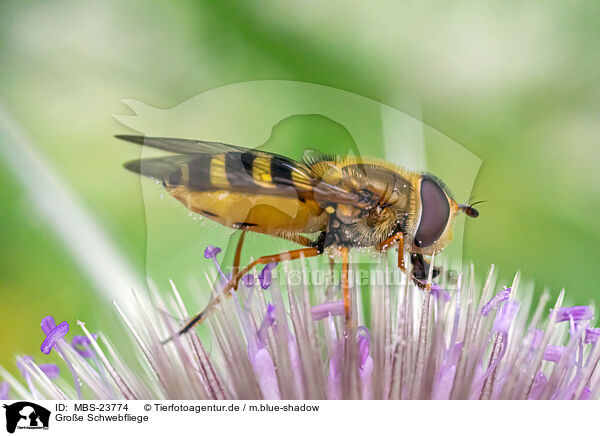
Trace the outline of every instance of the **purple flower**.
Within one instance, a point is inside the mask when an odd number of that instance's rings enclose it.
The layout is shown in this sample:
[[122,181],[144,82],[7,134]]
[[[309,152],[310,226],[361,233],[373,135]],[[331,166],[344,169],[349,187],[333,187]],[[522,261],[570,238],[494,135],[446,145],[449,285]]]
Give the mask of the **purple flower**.
[[547,361],[552,361],[550,362],[558,363],[562,356],[565,351],[566,347],[562,346],[557,346],[549,345],[544,352],[544,354],[543,359]]
[[[501,291],[478,311],[482,290],[470,279],[457,283],[456,297],[450,306],[440,307],[432,298],[444,296],[425,293],[410,281],[407,286],[391,283],[383,287],[373,284],[353,300],[352,319],[344,319],[341,284],[313,285],[310,289],[290,283],[272,286],[256,295],[254,287],[243,287],[226,294],[222,280],[210,292],[220,298],[218,307],[212,307],[209,322],[190,332],[166,344],[161,343],[163,332],[176,332],[180,324],[168,311],[186,318],[189,313],[173,285],[173,306],[165,305],[163,296],[151,288],[151,298],[140,298],[133,314],[119,311],[129,332],[138,345],[129,349],[148,371],[137,371],[119,357],[124,352],[113,349],[110,341],[96,341],[82,322],[78,323],[85,336],[76,336],[69,344],[62,339],[68,328],[64,322],[57,326],[50,316],[41,323],[46,336],[44,349],[53,349],[68,365],[79,399],[82,390],[93,399],[193,398],[210,400],[225,399],[574,399],[597,398],[600,391],[600,353],[597,347],[600,329],[588,327],[592,309],[585,307],[560,309],[561,295],[555,304],[557,319],[570,320],[571,335],[566,334],[565,326],[540,318],[541,308],[532,316],[516,301],[517,289]],[[64,391],[64,379],[59,382],[42,377],[29,356],[17,361],[25,380],[10,379],[12,397],[17,395],[64,400],[75,397],[71,390]],[[57,367],[38,365],[48,376],[57,377]],[[261,287],[274,266],[270,264],[261,271]],[[210,349],[205,348],[204,336],[211,333]],[[0,397],[7,397],[7,384],[2,384]],[[485,282],[494,289],[493,276]],[[311,301],[326,302],[313,307]]]
[[312,307],[311,310],[312,320],[317,321],[326,318],[330,315],[335,316],[343,315],[345,313],[344,302],[343,300],[336,300],[338,301],[328,302],[318,305]]
[[47,364],[39,364],[38,366],[47,377],[51,379],[58,377],[60,375],[60,371],[58,366],[54,364],[50,363],[45,363]]
[[226,276],[216,258],[217,255],[222,251],[220,247],[214,246],[209,246],[205,249],[204,256],[207,259],[211,259],[218,271],[222,278],[226,283],[231,279],[227,276]]
[[52,316],[46,316],[42,321],[41,326],[46,336],[41,346],[41,351],[45,354],[49,354],[59,339],[63,338],[67,334],[69,330],[69,324],[65,321],[62,322],[57,326]]
[[[255,376],[255,379],[260,389],[261,394],[264,399],[280,399],[280,394],[277,377],[273,360],[260,338],[259,333],[251,321],[247,310],[242,309],[237,293],[232,290],[231,292],[234,299],[237,313],[247,342],[246,351],[249,363]],[[266,336],[265,330],[274,317],[275,306],[269,310],[269,307],[262,324],[264,327],[262,334]]]
[[450,293],[439,285],[434,283],[431,287],[431,295],[437,299],[441,300],[439,301],[449,302],[451,299]]
[[327,379],[327,397],[330,399],[342,399],[342,388],[341,384],[343,367],[343,343],[337,336],[335,324],[331,315],[328,318],[326,325],[326,331],[328,332],[332,346],[332,351],[330,355],[329,360]]
[[[34,365],[34,360],[32,356],[25,355],[17,359],[17,367],[21,373],[26,382],[26,383],[34,397],[38,397],[38,393],[34,385],[31,373],[32,369],[31,366]],[[53,379],[59,376],[59,368],[54,364],[48,363],[50,364],[41,364],[37,366],[49,379]]]
[[216,256],[223,250],[219,247],[210,245],[208,245],[204,252],[204,257],[207,259],[216,259]]
[[259,329],[258,330],[257,335],[262,344],[266,343],[267,336],[267,332],[268,328],[272,326],[275,321],[275,307],[273,304],[269,304],[267,308],[266,312]]
[[584,343],[596,343],[600,337],[600,328],[587,328],[585,331],[585,336]]
[[[77,335],[72,338],[71,343],[72,348],[81,356],[85,358],[94,358],[94,353],[90,347],[91,343],[90,339],[85,336]],[[93,338],[96,339],[97,335],[93,335]]]
[[241,280],[246,287],[253,287],[255,283],[255,276],[252,274],[247,274],[243,276]]
[[539,329],[534,329],[532,333],[531,346],[532,349],[537,349],[541,344],[543,337],[543,331]]
[[4,381],[1,383],[0,384],[0,400],[9,400],[9,390],[10,390],[8,382]]
[[373,395],[372,379],[372,375],[374,367],[374,363],[370,353],[370,334],[368,329],[363,326],[359,326],[357,333],[358,337],[359,371],[359,376],[361,384],[361,399],[372,399]]
[[271,271],[276,267],[278,263],[274,262],[276,263],[270,263],[266,265],[265,266],[262,270],[259,275],[259,279],[261,286],[262,289],[268,289],[271,284],[272,278],[272,276]]
[[61,349],[61,344],[58,342],[69,332],[69,325],[65,320],[58,325],[55,324],[55,320],[52,316],[48,316],[43,318],[41,323],[41,327],[46,336],[41,346],[42,353],[49,355],[53,348],[55,348],[68,367],[72,375],[75,388],[78,394],[78,398],[83,399],[78,376],[69,358],[66,357]]
[[508,331],[513,320],[519,309],[519,304],[514,300],[509,300],[504,303],[502,307],[496,316],[494,323],[494,330],[498,332],[506,334]]
[[29,363],[34,361],[32,356],[26,355],[23,356],[17,359],[17,369],[24,375],[26,371],[27,366]]
[[585,386],[579,398],[581,400],[586,400],[590,399],[591,395],[591,391],[588,386]]
[[545,388],[548,382],[548,380],[544,373],[540,371],[538,371],[535,376],[533,385],[530,393],[527,399],[533,399],[531,400],[539,399]]
[[272,359],[269,353],[265,348],[260,348],[251,358],[253,368],[262,393],[265,399],[281,399],[276,372]]
[[500,303],[508,299],[510,295],[511,291],[511,287],[506,287],[496,294],[491,300],[484,304],[481,311],[482,315],[487,316],[493,309],[497,308]]
[[[556,322],[560,322],[572,320],[576,322],[589,320],[593,318],[594,314],[592,307],[588,306],[573,306],[571,307],[565,307],[559,308],[556,312]],[[551,317],[555,310],[551,310]]]
[[459,357],[462,350],[463,344],[461,341],[448,348],[444,361],[434,380],[432,399],[449,399],[450,397],[455,377]]
[[360,326],[357,333],[358,339],[358,348],[360,367],[362,368],[370,357],[369,355],[370,347],[370,335],[368,330],[365,326]]

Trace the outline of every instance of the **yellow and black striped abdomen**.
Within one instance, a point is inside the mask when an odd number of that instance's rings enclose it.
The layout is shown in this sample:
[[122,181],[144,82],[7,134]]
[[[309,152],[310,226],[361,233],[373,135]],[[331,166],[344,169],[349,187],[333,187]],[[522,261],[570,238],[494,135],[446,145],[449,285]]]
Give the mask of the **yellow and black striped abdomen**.
[[312,192],[311,181],[306,169],[298,167],[298,163],[281,156],[250,152],[235,152],[214,154],[199,154],[172,156],[156,159],[142,160],[141,173],[160,179],[168,186],[182,186],[195,191],[209,191],[226,189],[235,192],[258,192],[277,196],[298,197],[304,198]]
[[256,152],[248,150],[217,153],[198,153],[168,156],[141,160],[126,164],[126,168],[162,181],[170,194],[189,209],[228,227],[290,238],[293,233],[311,233],[324,230],[327,224],[327,214],[314,200],[309,170],[302,164],[278,155]]

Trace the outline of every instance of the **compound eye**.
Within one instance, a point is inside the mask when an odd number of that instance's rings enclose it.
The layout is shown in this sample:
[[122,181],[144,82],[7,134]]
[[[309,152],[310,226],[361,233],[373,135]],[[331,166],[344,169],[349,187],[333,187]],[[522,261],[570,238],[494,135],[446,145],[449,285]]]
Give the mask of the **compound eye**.
[[443,190],[434,180],[427,178],[423,178],[421,182],[421,202],[422,208],[421,215],[421,219],[416,233],[414,242],[417,247],[426,247],[436,242],[442,234],[447,224],[450,214],[450,206],[447,198]]

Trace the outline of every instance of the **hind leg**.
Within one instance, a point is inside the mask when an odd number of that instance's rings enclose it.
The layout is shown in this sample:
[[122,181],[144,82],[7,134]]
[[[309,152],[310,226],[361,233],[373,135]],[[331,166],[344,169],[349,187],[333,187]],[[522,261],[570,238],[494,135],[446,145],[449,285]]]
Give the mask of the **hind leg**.
[[[257,265],[293,260],[303,257],[312,257],[320,255],[322,253],[320,249],[316,247],[308,247],[302,249],[292,250],[274,255],[264,256],[258,258],[236,273],[225,287],[222,292],[210,301],[206,308],[191,319],[178,333],[178,335],[184,334],[197,325],[203,322],[215,309],[222,300],[231,295],[231,290],[236,288],[240,279],[253,268]],[[163,342],[168,342],[171,338]]]
[[233,266],[232,277],[236,276],[239,271],[240,265],[240,261],[242,248],[244,241],[246,233],[245,231],[242,231],[236,247]]

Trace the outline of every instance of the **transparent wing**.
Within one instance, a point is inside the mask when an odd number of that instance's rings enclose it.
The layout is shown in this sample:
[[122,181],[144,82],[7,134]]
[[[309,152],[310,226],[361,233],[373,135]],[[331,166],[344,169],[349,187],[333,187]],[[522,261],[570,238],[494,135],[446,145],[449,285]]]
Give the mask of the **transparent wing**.
[[171,152],[182,154],[209,153],[215,153],[233,151],[243,151],[247,150],[246,148],[217,142],[202,141],[176,138],[148,137],[137,135],[115,135],[116,138],[129,142],[135,143],[146,146]]
[[162,157],[136,160],[124,164],[125,168],[137,173],[157,179],[170,186],[184,186],[190,189],[199,191],[226,190],[233,192],[245,192],[276,196],[305,198],[311,197],[320,204],[331,203],[342,203],[360,207],[367,206],[360,193],[352,191],[352,183],[334,184],[327,182],[313,172],[310,164],[296,161],[280,155],[222,143],[172,138],[157,138],[129,135],[116,135],[119,139],[179,154]]

